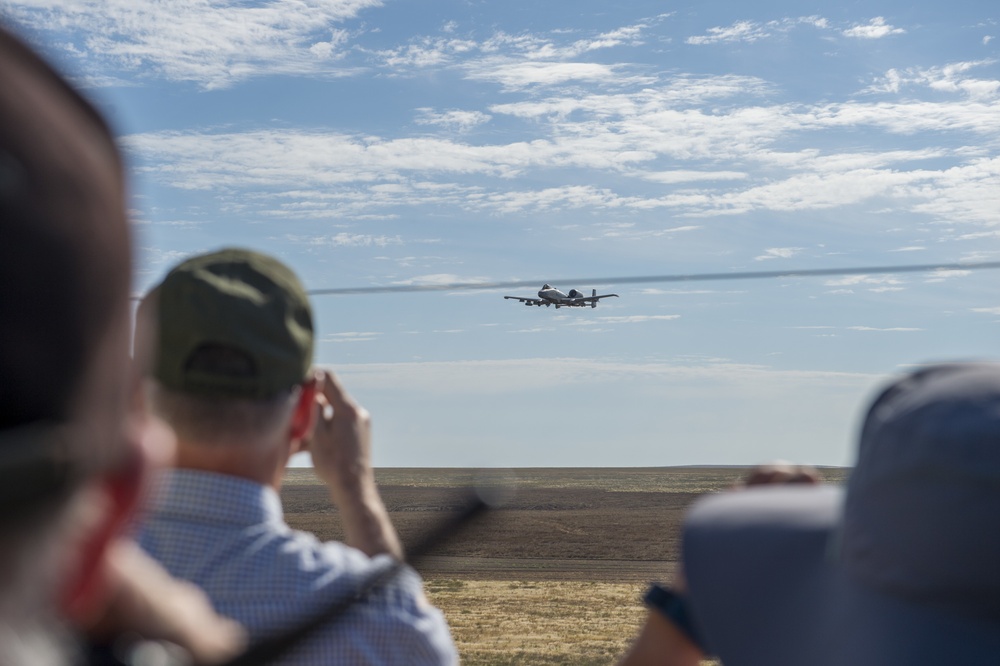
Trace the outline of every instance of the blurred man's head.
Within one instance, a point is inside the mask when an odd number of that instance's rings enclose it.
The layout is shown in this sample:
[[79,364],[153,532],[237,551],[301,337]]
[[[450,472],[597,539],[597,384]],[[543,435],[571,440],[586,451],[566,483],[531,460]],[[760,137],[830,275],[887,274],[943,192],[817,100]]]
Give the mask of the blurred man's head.
[[[11,630],[11,623],[45,625],[42,615],[84,610],[98,580],[104,548],[135,501],[142,463],[137,438],[129,433],[130,388],[134,386],[128,357],[130,252],[121,161],[111,134],[97,112],[25,45],[0,28],[0,219],[3,240],[0,244],[0,625],[24,638],[32,629]],[[4,657],[15,641],[0,638],[0,662]],[[84,493],[103,496],[94,502],[76,502]]]
[[[288,444],[304,436],[312,418],[314,383],[311,371],[314,335],[311,309],[304,289],[293,272],[276,259],[250,250],[227,249],[191,258],[175,267],[151,293],[141,307],[141,321],[153,324],[152,407],[178,432],[180,465],[226,472],[267,482],[273,477],[272,465],[283,467],[288,455],[295,452]],[[255,452],[265,455],[261,466],[255,465]],[[238,469],[232,466],[234,460],[255,469]]]
[[127,324],[127,299],[130,268],[128,231],[126,223],[121,162],[109,132],[99,115],[36,56],[4,32],[0,38],[0,156],[0,211],[4,240],[0,247],[0,370],[5,378],[0,384],[0,429],[43,421],[66,421],[75,408],[74,401],[112,327]]

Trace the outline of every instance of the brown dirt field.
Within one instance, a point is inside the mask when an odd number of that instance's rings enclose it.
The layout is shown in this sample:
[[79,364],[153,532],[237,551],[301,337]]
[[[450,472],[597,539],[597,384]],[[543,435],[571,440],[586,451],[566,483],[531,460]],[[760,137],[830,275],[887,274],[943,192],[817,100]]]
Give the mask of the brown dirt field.
[[[553,468],[549,469],[516,470],[517,484],[507,501],[436,549],[420,568],[426,578],[445,577],[492,580],[580,580],[592,582],[625,582],[669,579],[678,553],[677,531],[685,509],[702,493],[729,487],[745,471],[740,468],[654,468],[632,469]],[[483,473],[464,469],[389,469],[377,471],[380,491],[405,546],[410,546],[452,512],[457,512],[469,496],[467,487]],[[343,539],[339,521],[326,491],[307,470],[291,470],[281,495],[289,525],[314,533],[322,540]],[[822,472],[830,481],[842,480],[845,470],[831,468]]]
[[[615,663],[625,652],[646,617],[640,595],[649,581],[670,581],[677,562],[679,525],[685,510],[699,495],[729,487],[745,473],[745,468],[678,468],[604,469],[562,469],[474,470],[462,469],[377,469],[380,491],[405,546],[411,547],[436,525],[459,511],[475,485],[506,497],[506,501],[438,547],[419,564],[430,601],[444,612],[464,666],[507,666],[524,663],[539,666],[585,666]],[[336,510],[311,469],[290,469],[281,496],[289,524],[326,540],[343,538]],[[843,482],[847,469],[821,469],[825,481]],[[718,666],[717,662],[705,661],[702,666]]]

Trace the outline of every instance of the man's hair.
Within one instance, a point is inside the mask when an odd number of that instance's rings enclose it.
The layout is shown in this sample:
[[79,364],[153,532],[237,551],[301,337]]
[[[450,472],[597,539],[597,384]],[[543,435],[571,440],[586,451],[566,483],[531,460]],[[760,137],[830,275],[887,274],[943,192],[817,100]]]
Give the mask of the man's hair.
[[[297,402],[300,388],[296,387],[262,399],[209,396],[172,390],[153,380],[149,397],[152,409],[171,426],[182,441],[205,445],[232,443],[244,445],[259,441],[270,441],[286,427]],[[254,371],[252,359],[239,350],[220,345],[204,345],[192,354],[186,365],[192,370],[233,377],[246,376]]]

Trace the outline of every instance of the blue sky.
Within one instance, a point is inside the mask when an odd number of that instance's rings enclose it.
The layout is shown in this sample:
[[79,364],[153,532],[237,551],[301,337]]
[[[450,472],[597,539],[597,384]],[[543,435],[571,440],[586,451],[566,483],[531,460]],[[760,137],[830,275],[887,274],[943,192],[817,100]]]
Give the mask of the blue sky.
[[[316,297],[317,362],[333,367],[374,416],[376,463],[382,466],[622,466],[755,463],[777,457],[820,464],[850,464],[862,406],[887,378],[919,362],[960,358],[995,358],[1000,307],[995,270],[619,286],[601,277],[1000,260],[1000,11],[993,2],[590,2],[436,2],[359,0],[254,2],[0,0],[0,12],[72,74],[113,120],[131,164],[140,294],[185,256],[229,244],[266,250],[289,262],[310,289],[517,280],[620,293],[594,309],[525,308],[500,296],[533,294],[538,288]],[[573,276],[592,276],[587,283],[560,283]]]

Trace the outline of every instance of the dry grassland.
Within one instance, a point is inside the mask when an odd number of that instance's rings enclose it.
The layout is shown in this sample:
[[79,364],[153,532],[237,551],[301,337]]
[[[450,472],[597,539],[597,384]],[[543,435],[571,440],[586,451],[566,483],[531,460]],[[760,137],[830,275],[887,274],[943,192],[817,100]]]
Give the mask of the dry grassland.
[[[678,558],[678,526],[687,507],[701,494],[730,487],[746,470],[742,468],[709,468],[587,468],[519,469],[512,471],[453,469],[379,469],[376,476],[386,505],[405,545],[412,545],[466,501],[470,486],[504,491],[505,502],[437,548],[420,566],[430,600],[445,613],[466,666],[613,664],[625,651],[645,618],[640,595],[650,581],[670,581]],[[310,469],[291,469],[281,494],[288,522],[295,528],[311,531],[324,540],[343,538],[336,511]],[[842,482],[847,470],[821,469],[826,481]]]
[[645,612],[639,601],[645,584],[636,583],[622,584],[566,581],[560,582],[538,582],[430,579],[426,586],[431,601],[443,610],[449,622],[464,664],[470,666],[529,664],[542,666],[572,664],[584,666],[612,664],[625,651],[629,639],[637,632]]

